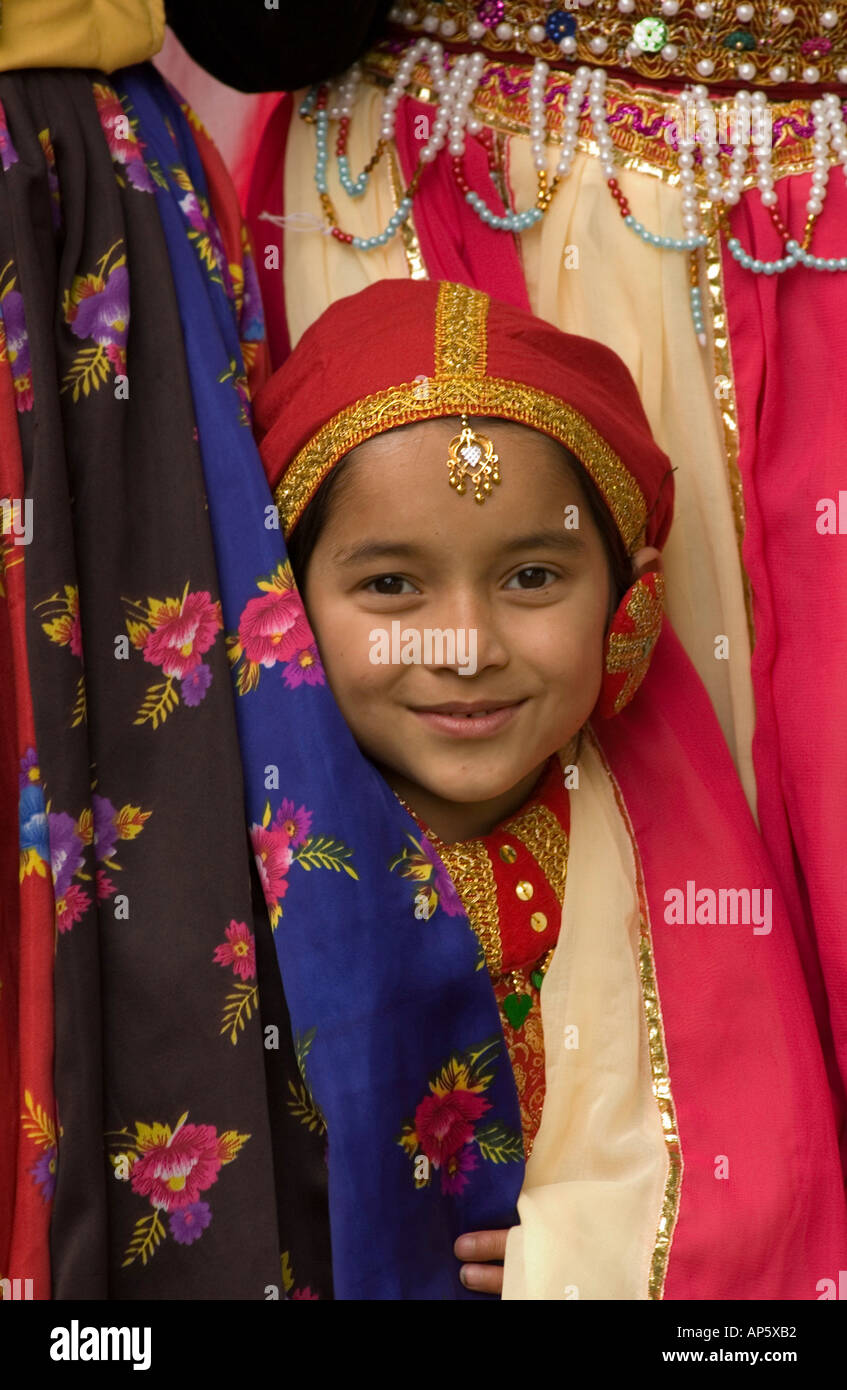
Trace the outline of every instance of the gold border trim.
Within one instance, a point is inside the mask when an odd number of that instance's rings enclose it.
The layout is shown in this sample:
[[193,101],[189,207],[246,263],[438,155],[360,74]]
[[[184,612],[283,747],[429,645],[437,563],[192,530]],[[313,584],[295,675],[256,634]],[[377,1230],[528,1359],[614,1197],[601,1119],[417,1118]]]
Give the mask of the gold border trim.
[[506,378],[484,377],[453,377],[400,384],[369,395],[333,415],[292,459],[274,493],[284,533],[287,540],[314,495],[340,459],[365,440],[405,424],[464,413],[487,416],[525,424],[553,438],[574,453],[601,491],[629,551],[634,550],[647,524],[647,505],[641,489],[618,455],[587,420],[572,407],[546,392]]
[[586,729],[612,787],[617,805],[629,837],[635,870],[640,916],[639,969],[651,1067],[653,1093],[659,1109],[668,1162],[668,1168],[648,1279],[648,1297],[653,1300],[662,1300],[670,1252],[680,1204],[684,1164],[670,1079],[666,1042],[653,954],[650,917],[640,857],[632,825],[621,789],[607,761],[594,730],[589,724]]
[[[413,280],[428,280],[429,276],[425,265],[418,235],[414,225],[414,208],[411,214],[401,225],[400,232],[409,272],[409,278]],[[404,192],[403,182],[397,156],[393,146],[389,146],[387,151],[393,211],[397,211]]]
[[487,319],[490,300],[487,294],[463,284],[445,281],[438,286],[435,331],[435,357],[434,368],[436,380],[458,377],[485,377],[487,361]]
[[712,216],[709,223],[707,244],[704,249],[707,291],[710,303],[712,323],[712,345],[716,384],[720,378],[729,383],[728,394],[718,402],[727,467],[727,476],[735,528],[749,638],[752,651],[755,637],[751,586],[743,558],[743,547],[746,525],[746,514],[742,480],[738,464],[739,448],[738,408],[724,288],[719,225],[716,217]]
[[[565,59],[557,42],[545,33],[541,41],[528,37],[531,24],[544,24],[544,5],[517,0],[509,0],[508,17],[514,27],[509,38],[500,38],[492,25],[476,41],[469,36],[469,23],[477,17],[476,0],[442,0],[438,7],[438,20],[452,19],[455,29],[444,46],[470,46],[504,62],[516,61],[516,52],[547,61],[553,70],[584,63],[608,69],[625,68],[643,81],[686,80],[714,85],[740,82],[737,70],[739,55],[753,61],[755,85],[771,89],[780,85],[769,74],[777,62],[787,67],[791,83],[800,83],[804,66],[813,62],[821,74],[815,89],[837,83],[837,72],[847,56],[847,40],[843,27],[826,33],[819,22],[820,0],[794,0],[792,25],[782,27],[772,19],[773,0],[753,0],[751,19],[740,24],[735,4],[718,2],[706,23],[695,18],[693,0],[683,0],[675,16],[667,17],[665,41],[677,49],[672,61],[665,58],[662,51],[626,51],[638,14],[617,14],[609,3],[581,15],[574,33],[576,51]],[[390,39],[409,42],[428,34],[419,14],[411,25],[390,22]],[[728,42],[740,28],[753,38],[752,48],[741,55]],[[823,37],[829,48],[811,55],[804,53],[804,44]],[[712,61],[712,71],[705,79],[697,70],[697,63],[706,57]],[[604,42],[602,54],[595,53],[591,44],[600,37]]]

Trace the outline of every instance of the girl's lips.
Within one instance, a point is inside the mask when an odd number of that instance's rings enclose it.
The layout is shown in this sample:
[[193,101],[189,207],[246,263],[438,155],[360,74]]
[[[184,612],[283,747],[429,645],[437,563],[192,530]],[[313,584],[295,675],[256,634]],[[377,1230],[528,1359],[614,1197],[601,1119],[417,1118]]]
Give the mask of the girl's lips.
[[486,713],[477,713],[470,717],[461,713],[448,713],[423,710],[412,710],[414,714],[432,730],[459,739],[476,739],[488,737],[498,733],[511,722],[525,702],[521,701]]

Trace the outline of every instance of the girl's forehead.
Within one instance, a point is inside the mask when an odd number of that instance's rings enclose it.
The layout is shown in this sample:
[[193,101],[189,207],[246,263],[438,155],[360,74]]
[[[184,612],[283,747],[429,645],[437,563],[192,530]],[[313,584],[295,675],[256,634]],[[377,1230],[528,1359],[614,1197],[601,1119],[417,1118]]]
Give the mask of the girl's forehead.
[[[458,417],[440,417],[389,430],[360,444],[347,456],[349,485],[364,494],[386,489],[386,499],[399,486],[406,490],[405,503],[446,500],[458,505],[472,500],[473,487],[469,480],[466,493],[459,497],[450,487],[449,444],[461,434],[462,424]],[[467,418],[475,436],[488,441],[496,454],[501,483],[491,492],[490,501],[507,491],[515,504],[520,493],[529,505],[555,492],[580,493],[579,465],[571,462],[565,450],[554,440],[522,423],[472,416]]]
[[555,442],[523,425],[470,418],[472,427],[490,438],[498,455],[500,479],[481,504],[474,499],[472,482],[461,496],[451,484],[448,445],[460,426],[457,420],[442,418],[383,434],[359,446],[350,455],[329,515],[327,539],[336,555],[360,554],[390,545],[414,547],[430,555],[459,554],[485,562],[521,538],[534,537],[571,542],[579,537],[591,548],[600,542],[586,497],[569,457]]

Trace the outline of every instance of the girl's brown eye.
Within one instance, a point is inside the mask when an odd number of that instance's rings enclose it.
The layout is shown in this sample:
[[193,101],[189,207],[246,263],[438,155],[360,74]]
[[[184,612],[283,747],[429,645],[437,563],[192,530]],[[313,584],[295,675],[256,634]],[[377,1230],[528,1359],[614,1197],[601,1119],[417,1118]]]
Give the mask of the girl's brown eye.
[[526,567],[513,576],[507,587],[514,585],[524,590],[541,589],[547,586],[555,576],[552,571],[542,566]]
[[[377,594],[391,596],[412,591],[412,586],[408,584],[408,581],[397,575],[384,575],[371,580],[367,586],[369,590]],[[407,590],[402,589],[404,585],[409,585]]]

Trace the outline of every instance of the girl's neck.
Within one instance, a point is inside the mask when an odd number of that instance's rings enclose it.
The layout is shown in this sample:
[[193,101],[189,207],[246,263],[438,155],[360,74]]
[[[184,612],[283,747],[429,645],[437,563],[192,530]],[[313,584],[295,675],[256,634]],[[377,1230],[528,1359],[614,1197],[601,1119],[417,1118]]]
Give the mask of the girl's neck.
[[528,773],[519,783],[501,795],[483,802],[459,802],[446,800],[384,767],[380,770],[394,792],[417,819],[441,841],[450,844],[485,836],[504,820],[518,811],[529,798],[547,766],[549,759]]

